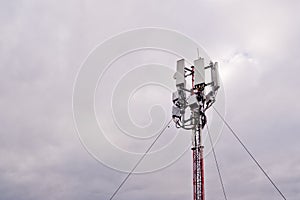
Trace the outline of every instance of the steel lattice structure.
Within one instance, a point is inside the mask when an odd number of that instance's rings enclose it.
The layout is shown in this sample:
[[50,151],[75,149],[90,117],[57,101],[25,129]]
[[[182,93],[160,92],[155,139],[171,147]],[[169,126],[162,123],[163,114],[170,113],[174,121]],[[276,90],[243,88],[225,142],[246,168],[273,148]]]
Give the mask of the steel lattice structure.
[[[204,66],[204,58],[200,58],[194,61],[194,65],[189,68],[185,67],[185,61],[182,59],[177,61],[177,70],[174,76],[176,83],[177,91],[173,93],[173,102],[174,104],[172,112],[172,116],[177,128],[182,128],[188,130],[192,130],[192,141],[193,169],[193,196],[194,200],[205,200],[204,177],[204,147],[202,143],[202,130],[206,123],[206,117],[205,112],[215,101],[216,94],[219,87],[218,64],[210,61],[208,66]],[[205,83],[205,69],[211,69],[211,78],[209,83]],[[186,88],[186,80],[188,76],[191,76],[192,86],[191,90]],[[186,120],[186,110],[188,107],[190,111],[190,117]],[[205,91],[208,85],[210,87],[210,91]],[[187,92],[190,96],[186,95]]]

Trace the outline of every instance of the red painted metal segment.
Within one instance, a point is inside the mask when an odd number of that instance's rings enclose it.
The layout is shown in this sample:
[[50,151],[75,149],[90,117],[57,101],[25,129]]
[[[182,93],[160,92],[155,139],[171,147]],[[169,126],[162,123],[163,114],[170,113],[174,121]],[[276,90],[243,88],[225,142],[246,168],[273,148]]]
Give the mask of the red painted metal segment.
[[204,163],[203,152],[203,148],[205,147],[201,146],[200,149],[200,162],[201,178],[201,200],[205,200],[204,185]]

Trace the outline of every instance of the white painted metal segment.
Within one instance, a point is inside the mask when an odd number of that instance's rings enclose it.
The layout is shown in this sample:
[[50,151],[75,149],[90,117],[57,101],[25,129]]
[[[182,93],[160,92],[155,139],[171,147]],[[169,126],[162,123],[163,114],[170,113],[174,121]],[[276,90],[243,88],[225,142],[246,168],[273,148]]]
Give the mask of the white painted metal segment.
[[175,76],[176,81],[176,85],[177,87],[181,87],[185,88],[185,79],[184,74],[185,68],[184,70],[185,66],[185,62],[184,59],[180,59],[182,60],[178,60],[177,63],[177,70]]
[[188,104],[192,110],[200,108],[199,107],[199,103],[195,94],[193,94],[193,96],[192,94],[188,100]]
[[194,61],[194,80],[195,86],[205,82],[205,76],[204,59],[202,58],[200,58]]
[[220,85],[219,76],[218,68],[218,64],[216,61],[213,65],[213,67],[211,69],[211,74],[213,85],[212,89],[214,90],[212,91],[215,91],[219,89]]

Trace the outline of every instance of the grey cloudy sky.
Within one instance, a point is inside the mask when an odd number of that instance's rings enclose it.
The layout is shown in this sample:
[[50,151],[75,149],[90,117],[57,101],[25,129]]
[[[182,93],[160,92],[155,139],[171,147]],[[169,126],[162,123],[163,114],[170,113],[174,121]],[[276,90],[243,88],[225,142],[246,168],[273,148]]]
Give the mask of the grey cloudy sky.
[[[252,1],[226,0],[146,1],[137,0],[119,1],[88,1],[70,0],[64,1],[2,0],[0,8],[0,123],[1,127],[0,142],[0,199],[7,200],[64,199],[81,200],[108,199],[125,175],[102,165],[90,156],[81,145],[74,126],[72,114],[72,96],[73,84],[80,66],[88,54],[96,45],[119,32],[135,28],[152,26],[166,28],[178,31],[193,38],[204,47],[212,58],[220,62],[221,74],[225,88],[227,116],[228,121],[278,185],[289,200],[300,200],[300,161],[299,132],[300,106],[299,101],[300,69],[299,44],[300,26],[299,1],[256,0]],[[225,127],[216,149],[229,199],[281,199]],[[191,166],[191,153],[188,151],[175,163],[166,169],[147,174],[133,175],[115,199],[123,200],[128,199],[165,199],[169,200],[192,199]],[[221,199],[222,195],[213,159],[210,154],[206,161],[207,199]]]

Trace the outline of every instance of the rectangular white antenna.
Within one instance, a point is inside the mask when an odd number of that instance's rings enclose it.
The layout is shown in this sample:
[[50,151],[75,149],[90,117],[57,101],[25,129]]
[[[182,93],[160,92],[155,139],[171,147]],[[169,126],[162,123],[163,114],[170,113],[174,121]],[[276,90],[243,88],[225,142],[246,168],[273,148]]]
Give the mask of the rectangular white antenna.
[[184,76],[185,72],[184,74],[185,70],[185,63],[184,59],[180,59],[182,60],[178,60],[177,63],[177,70],[175,76],[176,81],[176,85],[177,87],[181,87],[185,88],[185,78]]
[[215,91],[219,89],[220,85],[219,76],[218,68],[218,64],[219,63],[215,62],[212,67],[211,70],[211,74],[212,80],[213,86],[212,84],[213,91]]
[[188,104],[192,110],[197,109],[199,109],[199,103],[195,94],[194,94],[190,96],[188,100]]
[[200,58],[194,61],[194,82],[195,86],[196,86],[202,83],[205,83],[205,74],[204,59],[202,58]]

